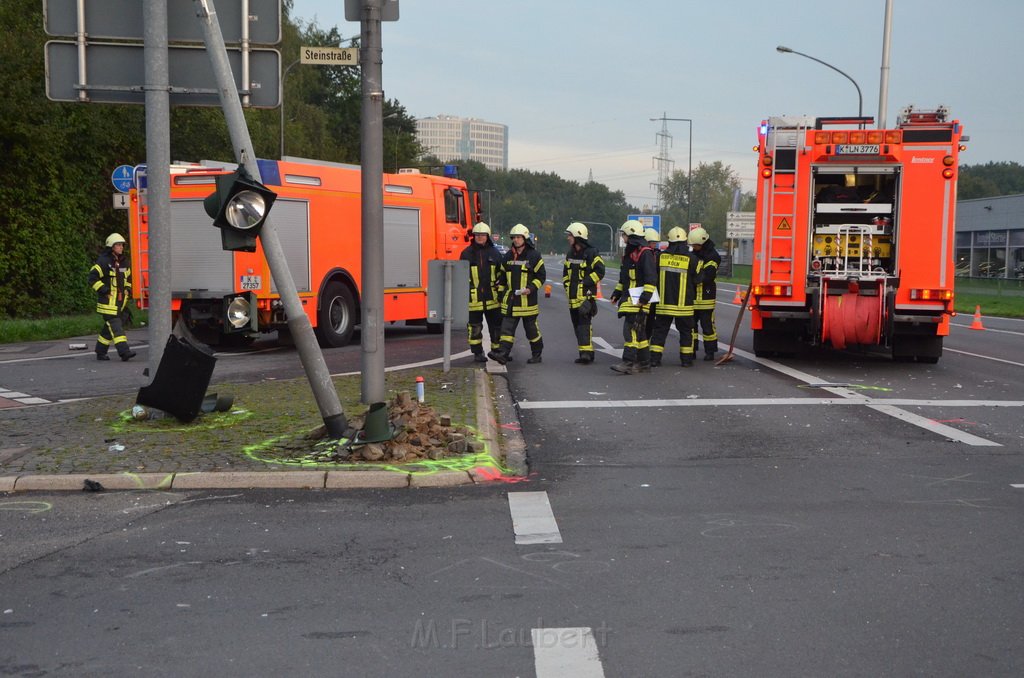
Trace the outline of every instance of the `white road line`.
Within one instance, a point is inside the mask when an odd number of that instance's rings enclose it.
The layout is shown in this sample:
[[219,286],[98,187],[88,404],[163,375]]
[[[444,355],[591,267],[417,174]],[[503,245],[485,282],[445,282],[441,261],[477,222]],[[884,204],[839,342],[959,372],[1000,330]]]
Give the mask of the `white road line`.
[[1024,363],[1017,362],[993,357],[985,355],[944,347],[944,351],[952,352],[993,361],[1000,362],[1020,367],[1024,367]]
[[839,405],[875,406],[937,407],[1024,407],[1024,401],[907,399],[874,399],[864,396],[854,398],[802,398],[798,397],[784,398],[708,398],[609,400],[520,401],[516,404],[522,409],[530,409],[627,408],[695,407],[719,406],[724,407],[780,406]]
[[515,537],[515,544],[537,544],[562,543],[562,539],[550,505],[546,491],[536,492],[508,492],[508,499]]
[[537,678],[604,678],[604,672],[599,656],[598,643],[591,628],[586,627],[578,628],[531,628],[531,638],[534,651],[535,671]]
[[1024,489],[1024,484],[1011,484],[1011,487],[1018,489]]
[[597,351],[608,354],[617,358],[621,357],[621,350],[617,350],[608,342],[601,337],[595,336],[592,339],[592,344],[596,346]]
[[[1024,336],[1024,332],[1007,330],[998,329],[992,328],[983,328],[985,329],[980,331],[999,333],[1009,334],[1021,336]],[[957,323],[950,322],[950,326],[969,330],[971,326]],[[975,332],[980,330],[974,330]]]

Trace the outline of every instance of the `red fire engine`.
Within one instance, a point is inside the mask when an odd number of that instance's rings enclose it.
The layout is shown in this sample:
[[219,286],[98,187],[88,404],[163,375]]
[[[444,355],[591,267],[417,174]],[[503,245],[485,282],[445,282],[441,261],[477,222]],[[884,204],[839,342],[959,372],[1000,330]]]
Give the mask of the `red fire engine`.
[[837,350],[853,345],[885,348],[896,359],[935,363],[941,355],[943,338],[948,334],[954,294],[954,232],[958,159],[965,138],[960,121],[948,120],[945,108],[927,111],[906,108],[893,129],[866,129],[872,118],[771,118],[761,123],[758,134],[759,169],[750,306],[756,355],[796,354],[803,345],[828,345]]
[[[300,299],[322,346],[346,345],[360,317],[361,283],[361,174],[359,166],[289,159],[258,161],[263,183],[278,195],[271,212]],[[233,164],[206,163],[171,167],[172,315],[183,319],[198,337],[213,344],[234,335],[225,315],[231,303],[240,297],[254,307],[255,330],[287,332],[285,312],[260,246],[256,252],[222,251],[220,233],[204,210],[203,199],[214,190],[216,175],[234,170]],[[413,172],[383,175],[385,273],[384,321],[426,325],[428,330],[440,332],[442,319],[428,317],[427,298],[428,262],[433,259],[457,259],[480,212],[479,193],[470,194],[463,180]],[[149,297],[148,224],[145,191],[132,190],[129,210],[132,265],[138,281],[134,290],[139,306],[146,309]],[[254,326],[246,324],[242,331],[250,333]]]

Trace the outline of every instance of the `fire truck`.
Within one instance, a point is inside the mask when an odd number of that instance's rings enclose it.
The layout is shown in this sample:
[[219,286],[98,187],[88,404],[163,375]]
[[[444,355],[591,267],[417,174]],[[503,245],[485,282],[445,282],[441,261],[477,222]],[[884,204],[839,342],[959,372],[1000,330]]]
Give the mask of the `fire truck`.
[[[347,345],[361,315],[361,172],[358,166],[291,158],[257,161],[263,184],[278,194],[270,213],[304,309],[323,347]],[[197,338],[212,344],[229,343],[233,339],[273,331],[287,339],[287,317],[261,246],[254,252],[223,251],[220,232],[204,209],[203,199],[214,191],[216,175],[234,171],[236,164],[207,162],[172,165],[170,195],[172,320],[182,320]],[[383,176],[384,286],[383,322],[422,325],[432,332],[441,331],[443,318],[429,316],[427,298],[428,262],[434,259],[457,259],[470,238],[471,227],[480,217],[480,198],[459,179],[407,170]],[[150,295],[147,203],[144,182],[130,192],[129,219],[132,265],[137,277],[134,293],[141,308],[148,308]]]
[[923,110],[907,107],[892,129],[869,129],[873,118],[774,117],[762,122],[758,132],[758,180],[752,276],[748,307],[751,311],[754,349],[757,356],[798,354],[804,346],[823,345],[839,350],[854,345],[885,350],[895,359],[935,363],[942,354],[943,337],[948,335],[954,300],[954,235],[958,158],[967,140],[959,121],[948,119],[947,109]]

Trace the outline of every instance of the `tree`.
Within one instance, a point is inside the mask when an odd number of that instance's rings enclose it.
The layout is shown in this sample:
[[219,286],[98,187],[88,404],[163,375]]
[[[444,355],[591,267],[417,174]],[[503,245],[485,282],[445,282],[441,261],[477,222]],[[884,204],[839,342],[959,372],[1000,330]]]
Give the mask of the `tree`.
[[[688,216],[689,222],[702,224],[716,242],[725,241],[726,213],[732,210],[735,191],[742,191],[740,177],[731,167],[719,161],[711,163],[700,163],[693,173],[691,182],[684,171],[676,171],[669,177],[663,191],[663,229],[678,225],[685,225]],[[741,193],[740,208],[752,207],[754,199],[752,195]]]
[[1009,162],[989,162],[983,165],[963,165],[960,169],[960,173],[958,181],[958,199],[972,199],[1024,193],[1024,165],[1011,161]]

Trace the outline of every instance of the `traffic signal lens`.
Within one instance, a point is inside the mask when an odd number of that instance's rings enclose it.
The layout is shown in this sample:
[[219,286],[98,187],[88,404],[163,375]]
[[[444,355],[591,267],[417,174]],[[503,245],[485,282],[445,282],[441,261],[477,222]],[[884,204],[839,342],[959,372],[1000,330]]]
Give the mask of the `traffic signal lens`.
[[267,204],[263,196],[253,190],[243,190],[231,197],[225,211],[225,218],[232,227],[239,230],[248,230],[261,224],[267,212]]
[[229,303],[226,312],[226,318],[230,325],[235,329],[242,329],[250,324],[252,309],[247,297],[240,296],[232,299]]

